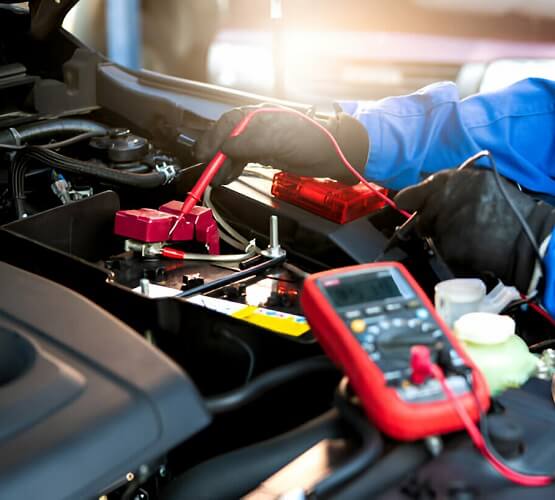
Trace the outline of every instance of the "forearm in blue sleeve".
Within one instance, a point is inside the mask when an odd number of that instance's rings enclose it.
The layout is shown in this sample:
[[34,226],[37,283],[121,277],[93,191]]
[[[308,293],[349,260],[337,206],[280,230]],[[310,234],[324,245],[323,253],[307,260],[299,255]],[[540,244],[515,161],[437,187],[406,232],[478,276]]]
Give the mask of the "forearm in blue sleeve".
[[431,85],[414,94],[389,98],[376,102],[342,102],[343,109],[360,120],[368,130],[371,146],[369,158],[365,171],[366,177],[395,189],[416,183],[431,173],[442,169],[455,167],[472,155],[483,149],[488,149],[494,154],[498,167],[502,174],[533,191],[555,195],[555,147],[552,142],[555,135],[555,82],[541,79],[526,79],[499,91],[471,96],[461,101],[454,83],[446,82]]
[[548,246],[544,259],[546,271],[545,284],[543,294],[543,305],[552,317],[555,317],[555,233],[555,229],[552,233],[551,240]]
[[446,82],[429,86],[411,95],[387,98],[377,102],[345,102],[341,103],[344,110],[361,121],[368,131],[370,139],[370,153],[365,172],[366,177],[394,189],[399,189],[418,182],[429,173],[455,166],[469,156],[479,151],[479,147],[468,133],[461,119],[460,104],[457,88],[454,83]]

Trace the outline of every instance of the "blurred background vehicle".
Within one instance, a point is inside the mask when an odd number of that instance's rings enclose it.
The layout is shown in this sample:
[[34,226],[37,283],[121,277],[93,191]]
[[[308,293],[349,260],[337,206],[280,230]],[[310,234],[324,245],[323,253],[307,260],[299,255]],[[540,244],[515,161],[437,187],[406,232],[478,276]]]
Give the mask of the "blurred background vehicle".
[[154,0],[82,0],[69,12],[63,26],[88,45],[111,57],[116,61],[136,68],[141,67],[162,73],[200,81],[207,81],[207,55],[213,39],[219,28],[220,10],[218,0],[166,0],[162,2]]
[[133,23],[137,23],[135,65],[157,72],[312,104],[328,103],[335,99],[375,99],[409,93],[431,83],[442,80],[456,81],[463,97],[482,90],[494,90],[526,76],[555,77],[555,4],[549,0],[522,1],[512,0],[493,0],[489,2],[437,0],[345,0],[340,3],[329,0],[166,0],[162,2],[151,0],[87,0],[78,3],[66,20],[65,26],[89,44],[117,61],[134,65],[121,58],[121,49],[109,41],[124,36]]

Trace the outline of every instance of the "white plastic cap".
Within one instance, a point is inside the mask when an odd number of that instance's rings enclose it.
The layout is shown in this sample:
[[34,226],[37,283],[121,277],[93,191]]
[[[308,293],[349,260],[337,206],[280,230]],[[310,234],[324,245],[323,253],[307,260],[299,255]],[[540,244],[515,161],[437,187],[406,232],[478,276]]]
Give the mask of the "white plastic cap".
[[457,278],[440,282],[435,287],[436,296],[443,298],[451,302],[458,303],[463,303],[478,302],[482,300],[486,294],[486,286],[482,280],[474,278]]
[[508,316],[499,315],[491,313],[481,312],[475,312],[466,314],[457,320],[454,325],[454,331],[459,339],[476,344],[489,345],[502,343],[507,341],[511,336],[515,334],[515,323],[513,319]]

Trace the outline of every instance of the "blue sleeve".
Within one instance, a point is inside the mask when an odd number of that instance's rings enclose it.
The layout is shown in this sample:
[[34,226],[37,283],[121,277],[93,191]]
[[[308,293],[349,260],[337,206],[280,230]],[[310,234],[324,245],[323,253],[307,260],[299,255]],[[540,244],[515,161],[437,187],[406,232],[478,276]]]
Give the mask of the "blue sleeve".
[[467,158],[483,149],[488,149],[493,153],[501,173],[533,191],[555,196],[555,81],[531,78],[519,82],[500,91],[475,95],[460,101],[455,83],[443,82],[429,86],[411,95],[388,98],[375,102],[342,101],[343,110],[361,120],[368,131],[371,143],[370,155],[365,171],[366,177],[396,190],[416,183],[431,173],[447,168],[455,167]]
[[555,230],[553,230],[551,240],[548,246],[544,259],[546,269],[545,286],[543,296],[543,305],[551,316],[555,318]]

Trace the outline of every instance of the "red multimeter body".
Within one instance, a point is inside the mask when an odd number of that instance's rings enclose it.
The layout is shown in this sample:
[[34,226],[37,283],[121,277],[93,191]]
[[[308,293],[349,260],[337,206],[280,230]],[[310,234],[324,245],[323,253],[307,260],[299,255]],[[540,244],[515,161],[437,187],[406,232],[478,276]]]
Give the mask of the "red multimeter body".
[[470,393],[465,377],[447,373],[447,382],[474,420],[480,418],[475,396],[485,411],[489,405],[489,392],[484,378],[458,344],[457,340],[437,314],[423,291],[406,269],[400,263],[388,262],[347,267],[315,274],[306,279],[300,302],[313,332],[326,352],[345,371],[368,416],[384,434],[402,440],[413,440],[436,434],[452,432],[464,428],[461,421],[437,380],[430,379],[419,385],[411,384],[410,347],[420,344],[428,345],[447,344],[453,365],[471,368],[474,396]]

